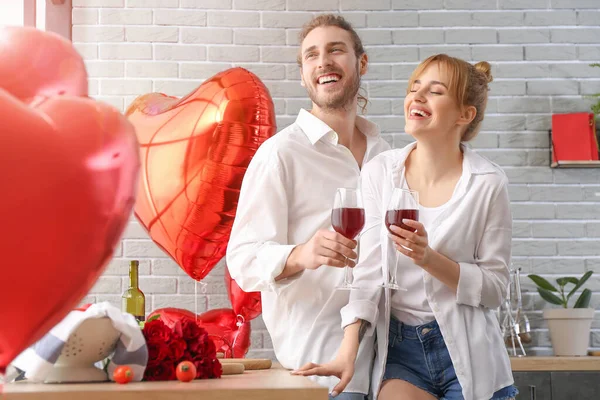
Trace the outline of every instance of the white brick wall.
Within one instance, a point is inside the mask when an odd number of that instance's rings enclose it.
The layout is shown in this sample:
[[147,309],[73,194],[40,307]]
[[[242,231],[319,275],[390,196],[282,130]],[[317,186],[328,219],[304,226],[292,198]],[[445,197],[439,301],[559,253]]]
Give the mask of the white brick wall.
[[[402,100],[408,77],[418,61],[441,51],[472,61],[490,60],[495,78],[483,131],[474,144],[481,152],[504,167],[511,181],[510,192],[514,217],[514,262],[527,273],[554,274],[581,274],[590,268],[600,272],[600,196],[600,170],[551,170],[548,166],[548,133],[552,112],[588,111],[591,101],[581,95],[600,92],[600,71],[587,65],[600,60],[600,4],[595,0],[337,0],[73,0],[73,42],[85,59],[90,75],[90,92],[97,98],[123,109],[138,95],[158,90],[178,97],[186,94],[212,75],[237,64],[256,72],[270,89],[277,110],[279,127],[292,122],[299,108],[310,105],[299,82],[298,69],[295,64],[297,33],[302,24],[319,11],[340,12],[354,24],[365,41],[372,65],[363,84],[371,101],[368,114],[380,125],[386,139],[398,148],[410,140],[403,132]],[[125,285],[128,259],[140,259],[141,286],[147,295],[148,311],[167,306],[206,309],[229,306],[223,281],[222,263],[207,278],[207,291],[194,298],[195,283],[155,246],[133,218],[109,267],[86,300],[107,300],[117,302]],[[526,304],[535,328],[535,352],[548,353],[549,336],[539,317],[544,304],[524,278]],[[272,356],[272,344],[260,318],[253,322],[253,356]],[[589,280],[594,292],[593,305],[600,307],[600,275]],[[600,348],[600,319],[594,322],[592,345]]]

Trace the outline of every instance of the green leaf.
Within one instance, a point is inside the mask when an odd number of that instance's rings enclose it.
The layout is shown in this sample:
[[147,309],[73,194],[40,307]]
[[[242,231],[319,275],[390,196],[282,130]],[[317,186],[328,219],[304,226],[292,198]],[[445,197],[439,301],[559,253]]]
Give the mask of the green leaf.
[[157,314],[149,318],[146,322],[150,322],[156,320],[160,318],[160,314]]
[[557,296],[555,295],[551,292],[547,290],[542,288],[538,288],[538,291],[541,297],[548,302],[552,304],[559,305],[563,305],[564,307],[564,302]]
[[565,278],[560,278],[556,279],[556,283],[557,282],[559,286],[564,286],[568,283],[572,283],[576,285],[577,285],[579,281],[577,278],[573,277],[563,277]]
[[589,65],[592,67],[600,67],[600,63],[593,63]]
[[549,282],[545,279],[537,275],[531,274],[527,276],[540,288],[542,288],[549,291],[558,292],[558,290]]
[[588,289],[584,289],[584,290],[579,297],[574,306],[574,308],[588,308],[590,301],[592,292]]
[[579,279],[577,284],[576,285],[570,292],[567,296],[567,300],[585,283],[593,273],[593,271],[588,271],[583,275],[581,279]]

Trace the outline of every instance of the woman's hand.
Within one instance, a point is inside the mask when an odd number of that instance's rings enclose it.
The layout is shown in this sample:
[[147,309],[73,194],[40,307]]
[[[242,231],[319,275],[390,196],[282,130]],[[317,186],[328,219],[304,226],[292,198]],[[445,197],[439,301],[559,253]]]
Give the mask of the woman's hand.
[[354,375],[354,360],[352,357],[348,358],[348,357],[339,356],[329,363],[323,364],[308,363],[296,370],[291,372],[292,375],[310,376],[314,375],[319,376],[335,376],[340,378],[340,382],[335,386],[331,394],[332,398],[343,392],[346,387]]
[[428,235],[422,223],[413,220],[405,219],[401,223],[417,230],[414,232],[407,230],[395,225],[391,225],[390,230],[395,234],[391,234],[390,237],[398,251],[412,259],[416,265],[423,267],[428,266],[433,250],[429,247],[428,240]]

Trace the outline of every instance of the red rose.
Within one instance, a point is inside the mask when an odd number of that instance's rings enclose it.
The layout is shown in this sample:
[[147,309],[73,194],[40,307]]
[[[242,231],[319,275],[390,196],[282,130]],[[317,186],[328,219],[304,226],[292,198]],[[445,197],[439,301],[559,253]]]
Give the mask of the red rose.
[[148,364],[155,365],[170,357],[171,352],[169,346],[166,342],[159,341],[155,339],[153,339],[147,342],[148,352]]
[[210,360],[204,357],[199,356],[194,358],[193,362],[196,368],[197,372],[196,379],[208,379],[212,370],[212,366],[209,364]]
[[149,364],[145,371],[144,376],[144,380],[149,381],[160,381],[175,380],[176,378],[175,364],[171,360],[166,360],[162,362],[155,365],[151,365]]
[[222,373],[222,367],[220,363],[217,358],[213,358],[203,357],[197,356],[193,362],[196,367],[197,371],[197,379],[221,378]]
[[211,378],[220,378],[222,375],[222,366],[220,362],[217,358],[214,358],[212,361],[212,371]]
[[216,347],[213,341],[207,336],[207,342],[205,348],[205,356],[214,359],[216,359],[216,355],[217,351],[216,352]]
[[214,342],[210,339],[208,334],[205,332],[198,337],[194,340],[188,341],[188,347],[193,354],[202,356],[210,358],[216,358],[216,348]]
[[181,339],[174,339],[169,343],[169,347],[171,355],[170,359],[177,361],[181,359],[184,355],[187,349],[187,345],[185,341]]
[[182,324],[181,320],[177,320],[172,327],[172,338],[176,338],[183,339]]
[[189,341],[194,340],[200,336],[201,334],[206,332],[205,330],[197,325],[196,322],[190,319],[184,319],[181,325],[182,331],[182,335],[184,340]]
[[143,330],[144,337],[145,337],[147,342],[153,339],[167,343],[171,338],[172,330],[168,327],[160,320],[153,320],[145,323]]
[[187,342],[188,348],[192,354],[197,354],[202,353],[204,346],[202,335],[199,336],[192,339],[188,339]]
[[188,350],[186,350],[183,355],[179,361],[193,361],[194,357]]

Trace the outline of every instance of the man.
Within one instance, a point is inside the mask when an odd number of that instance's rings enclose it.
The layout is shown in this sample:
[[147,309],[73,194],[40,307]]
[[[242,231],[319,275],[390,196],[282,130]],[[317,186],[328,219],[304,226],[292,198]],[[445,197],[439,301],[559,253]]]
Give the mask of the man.
[[[377,127],[357,114],[358,103],[367,100],[358,94],[361,78],[367,71],[368,59],[358,35],[341,16],[321,15],[306,24],[300,34],[301,47],[298,57],[302,83],[312,101],[312,111],[301,110],[295,122],[262,144],[256,153],[245,175],[227,254],[227,264],[231,275],[244,291],[261,291],[264,321],[272,339],[276,357],[285,368],[296,369],[309,362],[328,362],[335,356],[344,334],[341,325],[340,309],[348,303],[349,291],[336,289],[343,281],[345,264],[354,267],[356,258],[356,243],[331,230],[331,214],[336,188],[357,188],[362,164],[390,147],[379,135]],[[373,347],[361,349],[358,356],[355,376],[339,399],[363,399],[368,392]],[[332,390],[338,381],[336,377],[312,377],[316,381]]]

